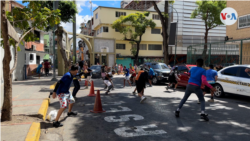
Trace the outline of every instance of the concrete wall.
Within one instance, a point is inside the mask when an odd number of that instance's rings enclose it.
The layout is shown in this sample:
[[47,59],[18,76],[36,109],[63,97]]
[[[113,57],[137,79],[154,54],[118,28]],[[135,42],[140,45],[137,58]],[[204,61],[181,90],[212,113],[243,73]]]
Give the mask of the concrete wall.
[[108,52],[115,52],[115,40],[113,39],[103,39],[95,38],[94,41],[94,52],[101,52],[101,48],[106,47],[108,47]]

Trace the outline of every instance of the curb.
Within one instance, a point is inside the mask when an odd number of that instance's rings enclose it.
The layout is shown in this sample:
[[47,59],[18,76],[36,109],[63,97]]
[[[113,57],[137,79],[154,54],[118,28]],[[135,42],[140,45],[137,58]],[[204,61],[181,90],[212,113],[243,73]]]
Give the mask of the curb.
[[25,141],[39,141],[41,131],[40,124],[41,123],[33,122],[26,137]]
[[45,99],[44,99],[38,112],[38,114],[42,116],[43,120],[45,120],[48,108],[50,101],[50,100],[51,99],[47,98]]
[[54,84],[50,86],[50,89],[54,89],[57,83],[56,81]]

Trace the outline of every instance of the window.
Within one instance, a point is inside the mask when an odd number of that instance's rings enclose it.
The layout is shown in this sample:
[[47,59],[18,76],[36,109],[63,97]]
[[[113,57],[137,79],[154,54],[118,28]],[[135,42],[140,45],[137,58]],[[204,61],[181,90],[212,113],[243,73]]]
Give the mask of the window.
[[38,64],[39,66],[40,62],[40,56],[36,56],[36,64]]
[[152,19],[155,20],[160,20],[160,16],[156,14],[152,14]]
[[116,10],[116,17],[125,16],[126,16],[126,12],[117,12]]
[[188,72],[188,69],[184,66],[178,66],[178,71],[181,72]]
[[238,67],[233,67],[226,69],[223,71],[222,70],[222,74],[230,76],[237,76]]
[[125,44],[116,44],[116,49],[121,49],[125,50],[126,46],[125,48]]
[[95,19],[99,18],[98,17],[98,13],[95,14]]
[[163,68],[161,69],[168,69],[168,67],[164,64],[160,66]]
[[34,34],[37,39],[35,41],[40,43],[40,33],[41,32],[34,30]]
[[100,28],[100,33],[104,32],[103,31],[103,27]]
[[153,64],[149,66],[153,67],[151,68],[154,69],[161,69],[161,66],[158,64]]
[[162,50],[162,45],[157,45],[149,44],[148,46],[148,50]]
[[108,27],[103,27],[103,32],[108,32]]
[[30,54],[30,60],[34,60],[34,55],[32,54]]
[[[147,50],[147,44],[140,44],[140,45],[139,49],[142,50]],[[133,44],[132,48],[133,46],[133,48],[137,48],[137,44]]]
[[160,34],[161,33],[161,29],[151,29],[151,34]]
[[250,73],[246,73],[245,71],[246,67],[240,67],[240,77],[246,78],[250,79]]
[[250,15],[244,15],[246,16],[239,17],[238,24],[238,28],[241,28],[250,27]]

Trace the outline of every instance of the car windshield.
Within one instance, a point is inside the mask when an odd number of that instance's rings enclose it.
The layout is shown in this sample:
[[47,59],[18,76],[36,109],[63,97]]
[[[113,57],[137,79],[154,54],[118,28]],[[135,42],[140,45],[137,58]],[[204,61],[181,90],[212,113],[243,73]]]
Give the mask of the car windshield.
[[91,66],[90,69],[99,70],[100,70],[100,67],[98,66]]
[[164,64],[153,64],[150,66],[154,69],[168,69],[168,66]]

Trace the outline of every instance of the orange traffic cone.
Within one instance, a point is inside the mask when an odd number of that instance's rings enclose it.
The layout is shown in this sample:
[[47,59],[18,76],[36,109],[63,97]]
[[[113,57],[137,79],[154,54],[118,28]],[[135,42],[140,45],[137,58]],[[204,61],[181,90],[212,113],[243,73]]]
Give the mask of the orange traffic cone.
[[97,94],[95,101],[94,109],[89,112],[96,113],[101,113],[106,112],[102,107],[102,105],[100,95],[100,89],[99,91],[98,89]]
[[89,95],[87,96],[91,97],[96,96],[94,92],[94,85],[93,81],[92,81]]

